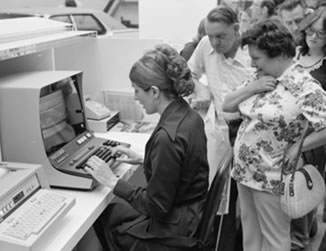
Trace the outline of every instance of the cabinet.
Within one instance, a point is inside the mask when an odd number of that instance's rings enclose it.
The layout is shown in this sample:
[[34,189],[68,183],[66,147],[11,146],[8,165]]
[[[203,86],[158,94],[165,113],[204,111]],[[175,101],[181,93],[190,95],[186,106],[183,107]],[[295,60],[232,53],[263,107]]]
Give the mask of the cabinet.
[[91,31],[73,31],[71,24],[64,23],[36,17],[29,17],[27,18],[5,19],[0,21],[0,75],[2,76],[23,71],[48,70],[55,70],[54,48],[78,42],[78,41],[87,37],[95,37],[97,32]]
[[[21,72],[31,71],[56,70],[54,54],[54,48],[70,45],[74,43],[81,43],[83,39],[87,38],[94,39],[96,36],[96,32],[90,31],[73,31],[71,25],[64,23],[46,19],[34,17],[27,17],[29,18],[6,19],[0,21],[0,77]],[[0,159],[2,159],[1,153],[0,155]]]

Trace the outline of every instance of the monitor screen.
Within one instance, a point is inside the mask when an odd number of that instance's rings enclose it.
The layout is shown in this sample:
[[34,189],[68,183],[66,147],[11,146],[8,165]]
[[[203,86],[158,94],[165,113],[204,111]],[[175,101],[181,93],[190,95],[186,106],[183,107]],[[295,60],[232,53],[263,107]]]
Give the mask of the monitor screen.
[[84,119],[81,101],[81,97],[78,92],[78,88],[76,88],[76,80],[73,76],[68,78],[64,79],[50,85],[44,86],[40,91],[40,117],[41,129],[44,146],[47,156],[49,156],[61,148],[86,131],[86,127]]

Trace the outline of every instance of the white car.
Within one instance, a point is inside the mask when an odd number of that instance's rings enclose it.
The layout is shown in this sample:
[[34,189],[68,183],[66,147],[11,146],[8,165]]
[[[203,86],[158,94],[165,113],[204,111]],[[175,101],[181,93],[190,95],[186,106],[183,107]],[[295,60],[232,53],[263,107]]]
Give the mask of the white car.
[[56,8],[27,8],[0,10],[0,19],[24,17],[34,16],[46,18],[64,22],[72,24],[75,30],[93,30],[97,31],[97,37],[111,36],[114,31],[126,31],[130,30],[120,22],[108,14],[102,11],[98,10],[82,8],[62,7],[58,7]]

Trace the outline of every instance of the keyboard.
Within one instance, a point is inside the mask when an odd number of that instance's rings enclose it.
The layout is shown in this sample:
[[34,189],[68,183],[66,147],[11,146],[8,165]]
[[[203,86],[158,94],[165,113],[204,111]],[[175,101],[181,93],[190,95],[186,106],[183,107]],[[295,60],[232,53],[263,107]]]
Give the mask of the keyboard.
[[0,238],[6,237],[14,241],[12,243],[17,243],[22,242],[26,247],[33,246],[33,244],[51,225],[68,212],[75,203],[75,199],[57,192],[46,189],[39,189],[38,191],[25,201],[11,214],[0,224]]
[[[121,154],[117,153],[114,155],[112,155],[112,147],[114,147],[120,145],[127,147],[130,147],[130,145],[126,143],[124,143],[117,141],[111,140],[107,140],[93,152],[89,155],[82,161],[76,166],[76,169],[83,169],[85,168],[90,157],[95,156],[99,157],[100,158],[107,163],[112,159],[116,159],[116,158],[121,156]],[[111,164],[111,169],[114,170],[117,166],[113,164],[112,166]]]

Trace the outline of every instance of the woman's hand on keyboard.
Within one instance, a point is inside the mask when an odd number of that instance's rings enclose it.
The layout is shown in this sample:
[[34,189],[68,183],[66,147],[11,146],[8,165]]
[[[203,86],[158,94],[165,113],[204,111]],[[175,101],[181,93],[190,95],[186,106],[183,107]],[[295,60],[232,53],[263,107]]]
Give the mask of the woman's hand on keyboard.
[[[143,162],[143,158],[141,155],[134,151],[129,148],[122,146],[117,146],[112,148],[112,155],[115,156],[120,156],[116,158],[116,161],[132,164],[142,164]],[[121,157],[121,154],[126,156]]]
[[90,174],[98,181],[102,184],[112,189],[117,185],[118,179],[109,166],[113,163],[113,160],[111,160],[107,163],[98,157],[96,156],[92,156],[87,162],[87,164],[85,168],[85,172],[86,171]]

